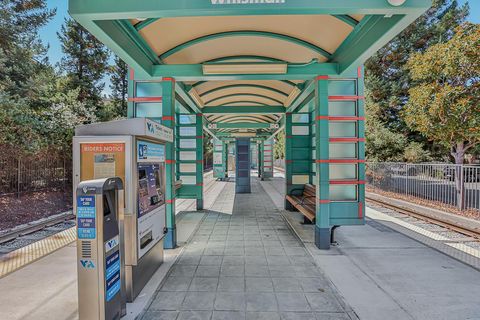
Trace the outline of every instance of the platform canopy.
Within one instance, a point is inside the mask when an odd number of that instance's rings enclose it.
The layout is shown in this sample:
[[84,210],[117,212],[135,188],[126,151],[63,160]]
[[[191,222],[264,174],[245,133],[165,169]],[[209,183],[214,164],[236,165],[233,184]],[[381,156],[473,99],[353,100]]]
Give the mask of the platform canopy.
[[[136,79],[153,80],[167,77],[176,79],[176,91],[193,111],[204,115],[211,130],[219,133],[246,132],[270,134],[279,129],[283,113],[295,111],[313,91],[312,79],[320,75],[347,77],[377,50],[383,46],[430,7],[431,0],[198,0],[70,0],[69,11],[72,16],[135,70]],[[396,7],[390,3],[402,3]]]

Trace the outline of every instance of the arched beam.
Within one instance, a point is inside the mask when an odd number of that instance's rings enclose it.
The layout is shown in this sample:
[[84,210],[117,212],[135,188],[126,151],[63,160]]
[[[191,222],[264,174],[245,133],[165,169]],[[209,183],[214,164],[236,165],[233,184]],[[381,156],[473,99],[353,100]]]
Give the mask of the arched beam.
[[251,119],[256,119],[261,120],[267,122],[275,122],[279,119],[278,118],[270,116],[264,115],[252,115],[248,116],[244,115],[221,115],[217,116],[210,117],[207,119],[211,122],[217,122],[227,120],[238,119],[242,119],[246,120]]
[[323,56],[328,59],[331,59],[332,54],[324,49],[316,45],[301,39],[295,37],[277,33],[262,31],[247,30],[243,31],[234,31],[222,32],[208,35],[196,38],[185,42],[163,53],[159,57],[162,61],[174,54],[199,43],[212,40],[228,37],[250,36],[259,37],[265,37],[289,42],[297,45],[302,46],[315,52]]
[[356,27],[359,23],[359,21],[358,21],[352,17],[348,15],[331,15],[334,17],[348,24],[353,27]]
[[233,88],[245,87],[250,88],[262,89],[267,90],[283,95],[284,97],[288,97],[288,94],[278,89],[267,86],[255,84],[235,84],[231,85],[228,85],[217,87],[213,89],[207,91],[199,95],[202,97],[211,93],[212,93],[223,90]]
[[262,98],[270,100],[280,105],[281,105],[285,104],[281,101],[271,97],[265,95],[249,93],[234,93],[236,94],[231,94],[223,96],[206,101],[205,102],[205,106],[212,103],[222,99],[233,97],[239,97],[246,96]]
[[264,62],[271,62],[288,63],[287,61],[280,59],[265,56],[251,55],[238,55],[236,56],[229,56],[217,58],[205,61],[202,63],[218,63],[230,61],[235,60],[243,60],[241,59],[248,60],[258,60]]
[[[297,86],[296,85],[294,82],[287,80],[270,80],[273,81],[279,81],[293,87]],[[208,82],[209,81],[200,81],[193,83],[191,86],[194,88],[198,86]]]
[[224,103],[224,104],[218,106],[235,106],[241,104],[241,105],[250,104],[256,104],[256,106],[262,106],[266,107],[271,106],[257,101],[247,100],[245,101],[240,101]]

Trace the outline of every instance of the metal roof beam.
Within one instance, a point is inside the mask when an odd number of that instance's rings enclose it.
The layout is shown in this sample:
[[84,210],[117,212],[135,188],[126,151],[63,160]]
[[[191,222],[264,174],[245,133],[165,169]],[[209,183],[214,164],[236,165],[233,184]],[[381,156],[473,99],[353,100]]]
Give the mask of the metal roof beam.
[[337,63],[314,63],[306,65],[288,65],[287,74],[245,74],[207,75],[203,74],[203,68],[202,64],[185,64],[163,65],[156,65],[152,67],[152,78],[171,77],[175,78],[178,81],[200,81],[245,80],[311,80],[319,75],[337,75],[338,71],[338,67]]
[[250,3],[225,3],[218,0],[207,1],[203,0],[144,0],[140,1],[124,0],[69,0],[69,13],[76,18],[83,15],[92,20],[103,20],[145,18],[179,17],[194,16],[232,16],[255,15],[305,15],[372,14],[388,15],[401,14],[408,14],[428,9],[431,5],[431,0],[420,0],[408,1],[402,6],[392,6],[385,0],[343,0],[329,1],[307,0],[285,1],[281,3],[254,1]]

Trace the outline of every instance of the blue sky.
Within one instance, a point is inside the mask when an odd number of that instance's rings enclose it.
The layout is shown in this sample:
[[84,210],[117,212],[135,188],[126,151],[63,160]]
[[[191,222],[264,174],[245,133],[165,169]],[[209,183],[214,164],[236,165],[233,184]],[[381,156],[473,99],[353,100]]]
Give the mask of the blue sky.
[[[64,0],[47,0],[48,6],[51,8],[57,8],[57,15],[51,20],[49,24],[40,30],[40,37],[44,43],[48,43],[50,47],[48,53],[50,61],[54,64],[60,61],[62,54],[61,47],[56,33],[60,30],[66,16],[68,16],[68,1]],[[470,7],[470,15],[469,20],[476,23],[480,23],[480,0],[458,0],[462,4],[469,1]]]

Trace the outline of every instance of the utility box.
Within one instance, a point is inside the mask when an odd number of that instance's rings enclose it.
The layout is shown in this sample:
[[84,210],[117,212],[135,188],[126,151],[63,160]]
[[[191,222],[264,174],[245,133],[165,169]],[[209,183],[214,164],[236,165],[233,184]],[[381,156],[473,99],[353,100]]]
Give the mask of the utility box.
[[120,319],[126,310],[124,292],[124,263],[120,237],[119,220],[123,214],[123,184],[120,178],[103,179],[84,181],[78,185],[75,198],[77,223],[77,257],[79,316],[79,320],[101,320]]
[[163,262],[163,240],[166,232],[165,195],[166,187],[165,164],[165,143],[173,143],[173,130],[158,123],[145,118],[129,119],[82,126],[76,128],[73,146],[74,178],[74,187],[83,181],[111,176],[118,176],[122,181],[125,189],[124,208],[124,218],[120,220],[120,228],[125,249],[125,276],[127,301],[131,302],[135,299],[154,273]]

